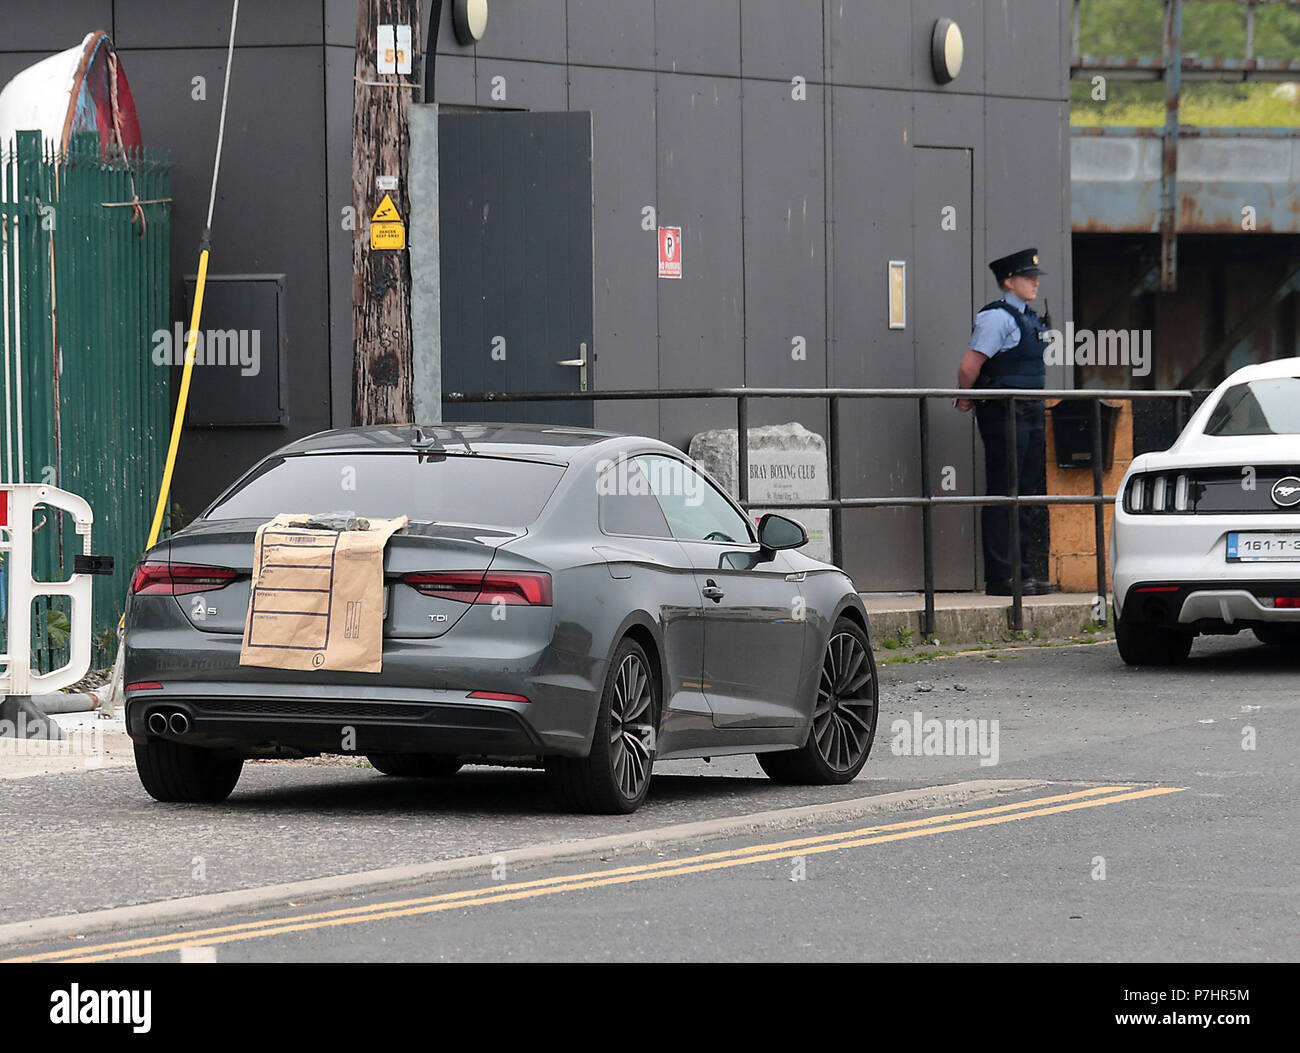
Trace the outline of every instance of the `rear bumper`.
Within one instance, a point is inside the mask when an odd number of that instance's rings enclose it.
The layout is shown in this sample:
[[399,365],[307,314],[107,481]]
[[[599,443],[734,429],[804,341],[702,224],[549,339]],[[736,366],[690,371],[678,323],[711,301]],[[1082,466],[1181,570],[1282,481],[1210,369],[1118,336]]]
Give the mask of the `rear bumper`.
[[1128,590],[1122,606],[1122,617],[1129,622],[1172,628],[1194,629],[1200,632],[1232,632],[1257,625],[1300,625],[1300,609],[1276,608],[1272,602],[1279,596],[1300,596],[1300,582],[1292,579],[1236,582],[1211,581],[1193,582],[1146,581],[1134,583]]
[[[392,753],[486,754],[511,756],[582,755],[587,749],[585,706],[580,703],[571,727],[538,727],[530,702],[470,699],[462,692],[405,690],[398,695],[380,690],[343,692],[314,686],[309,692],[278,684],[208,684],[184,682],[153,690],[128,692],[124,718],[129,736],[138,744],[157,736],[202,747],[230,749],[248,756]],[[183,734],[151,735],[146,724],[153,711],[184,714],[189,726]]]
[[1112,537],[1112,580],[1116,605],[1125,621],[1170,627],[1195,628],[1200,632],[1231,631],[1253,624],[1300,623],[1300,610],[1275,608],[1270,602],[1278,596],[1300,596],[1300,563],[1236,561],[1226,559],[1228,535],[1233,532],[1292,531],[1300,527],[1300,518],[1292,513],[1257,515],[1133,515],[1120,506],[1116,509]]

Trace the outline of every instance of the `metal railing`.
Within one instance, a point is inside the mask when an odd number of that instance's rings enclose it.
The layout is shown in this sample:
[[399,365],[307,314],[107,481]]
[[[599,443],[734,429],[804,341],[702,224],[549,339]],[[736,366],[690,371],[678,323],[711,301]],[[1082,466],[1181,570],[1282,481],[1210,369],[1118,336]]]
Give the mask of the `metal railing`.
[[[1011,553],[1020,553],[1019,508],[1023,505],[1093,505],[1097,595],[1103,602],[1108,597],[1104,507],[1115,502],[1115,494],[1105,494],[1101,410],[1102,400],[1175,399],[1177,430],[1183,430],[1188,403],[1196,393],[1188,391],[1141,390],[884,388],[741,388],[516,393],[512,392],[443,393],[443,406],[491,403],[633,401],[729,398],[736,401],[738,465],[738,501],[744,509],[830,509],[832,524],[832,562],[843,566],[842,511],[847,508],[918,507],[922,510],[924,598],[923,634],[933,634],[935,624],[934,547],[932,509],[945,506],[1010,506]],[[930,473],[930,428],[929,399],[1005,400],[1010,434],[1015,435],[1015,403],[1051,399],[1092,401],[1092,495],[1023,495],[1018,492],[1019,464],[1017,442],[1008,442],[1007,466],[1011,492],[1006,495],[935,496]],[[749,501],[748,440],[749,404],[752,399],[789,399],[794,398],[827,400],[827,453],[830,497],[822,500]],[[911,399],[917,401],[921,494],[913,497],[843,497],[839,458],[841,402],[860,399]],[[1023,629],[1023,584],[1020,560],[1014,557],[1009,628],[1016,631]],[[1103,625],[1108,620],[1107,603],[1101,602],[1096,620]]]

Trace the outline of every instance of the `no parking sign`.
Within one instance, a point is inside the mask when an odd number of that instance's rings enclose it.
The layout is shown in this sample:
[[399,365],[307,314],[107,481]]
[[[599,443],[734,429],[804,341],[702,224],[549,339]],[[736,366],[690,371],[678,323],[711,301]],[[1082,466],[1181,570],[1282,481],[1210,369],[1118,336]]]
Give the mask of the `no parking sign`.
[[658,232],[659,253],[658,268],[658,278],[682,279],[681,247],[681,237],[682,229],[678,227],[659,227]]

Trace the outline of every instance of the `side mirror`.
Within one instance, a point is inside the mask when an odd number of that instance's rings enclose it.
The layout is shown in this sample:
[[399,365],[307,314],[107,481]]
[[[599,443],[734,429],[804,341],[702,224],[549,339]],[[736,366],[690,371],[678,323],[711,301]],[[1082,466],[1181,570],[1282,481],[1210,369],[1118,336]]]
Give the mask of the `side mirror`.
[[804,527],[796,521],[774,513],[767,513],[761,518],[758,527],[758,538],[760,546],[764,549],[772,551],[798,548],[808,543],[808,536]]

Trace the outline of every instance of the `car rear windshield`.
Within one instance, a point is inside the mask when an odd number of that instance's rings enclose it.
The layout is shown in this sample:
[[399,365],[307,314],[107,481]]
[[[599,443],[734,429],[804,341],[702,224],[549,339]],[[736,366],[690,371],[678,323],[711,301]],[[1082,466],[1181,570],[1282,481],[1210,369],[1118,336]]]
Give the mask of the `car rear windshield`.
[[1300,376],[1256,380],[1234,385],[1226,390],[1210,417],[1205,430],[1206,435],[1230,436],[1285,434],[1300,434]]
[[205,519],[270,518],[281,513],[324,513],[347,510],[371,518],[392,518],[407,514],[412,521],[460,523],[520,530],[535,521],[563,475],[564,466],[475,455],[424,455],[404,453],[310,454],[271,458],[208,509]]

